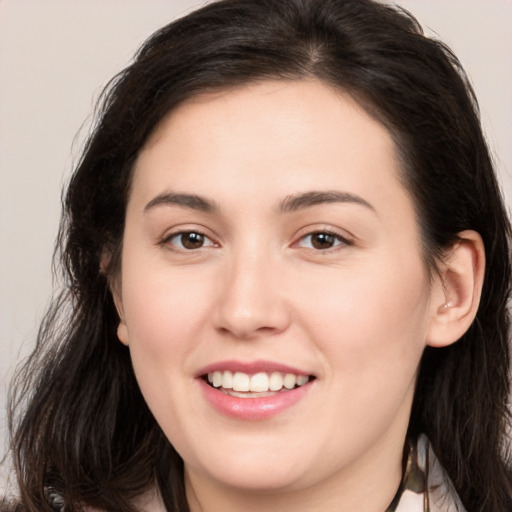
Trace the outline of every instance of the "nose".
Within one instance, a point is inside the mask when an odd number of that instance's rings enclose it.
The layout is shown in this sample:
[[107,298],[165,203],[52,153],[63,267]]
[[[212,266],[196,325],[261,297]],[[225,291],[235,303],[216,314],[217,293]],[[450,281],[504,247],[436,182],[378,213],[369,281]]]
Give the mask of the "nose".
[[261,336],[277,334],[286,330],[289,325],[290,317],[289,305],[285,299],[286,288],[283,283],[283,278],[276,261],[269,256],[263,254],[257,255],[253,254],[247,257],[240,257],[232,261],[224,275],[214,317],[216,328],[237,338],[246,340]]

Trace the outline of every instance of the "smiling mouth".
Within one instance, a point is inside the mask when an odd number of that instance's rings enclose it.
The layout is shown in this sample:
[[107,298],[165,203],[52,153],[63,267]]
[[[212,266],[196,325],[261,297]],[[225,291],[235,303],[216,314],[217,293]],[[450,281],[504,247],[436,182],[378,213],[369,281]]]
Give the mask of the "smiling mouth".
[[241,372],[221,371],[214,371],[204,376],[205,381],[212,387],[225,394],[240,398],[260,398],[268,396],[272,396],[278,393],[287,392],[305,385],[313,379],[313,376],[299,375],[291,373],[275,372],[268,373],[264,372],[260,372],[252,375]]

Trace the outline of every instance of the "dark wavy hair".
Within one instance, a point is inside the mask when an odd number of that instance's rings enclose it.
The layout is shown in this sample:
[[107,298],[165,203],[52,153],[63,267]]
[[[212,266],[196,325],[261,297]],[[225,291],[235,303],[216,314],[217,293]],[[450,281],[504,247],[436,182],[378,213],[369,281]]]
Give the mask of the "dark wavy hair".
[[[11,449],[20,492],[18,510],[51,511],[48,494],[54,491],[64,496],[67,511],[77,510],[84,504],[111,511],[135,511],[134,498],[157,485],[168,511],[188,511],[183,482],[183,463],[149,411],[136,383],[127,348],[116,339],[118,318],[109,288],[109,278],[118,273],[126,206],[134,162],[150,134],[169,111],[195,95],[268,79],[293,80],[316,79],[347,92],[392,134],[402,162],[403,180],[414,200],[421,231],[427,268],[435,272],[435,263],[463,230],[476,230],[483,238],[487,263],[482,298],[474,324],[458,342],[445,348],[427,348],[422,358],[408,434],[426,433],[468,511],[512,511],[512,486],[507,454],[509,371],[509,322],[507,305],[510,289],[510,228],[482,130],[475,95],[456,57],[443,43],[425,37],[416,19],[401,9],[370,0],[217,0],[159,30],[143,45],[132,64],[112,80],[102,98],[98,121],[67,189],[56,257],[61,264],[67,288],[52,306],[41,327],[36,348],[14,383],[10,413]],[[102,271],[101,262],[105,252],[111,255],[110,267]]]

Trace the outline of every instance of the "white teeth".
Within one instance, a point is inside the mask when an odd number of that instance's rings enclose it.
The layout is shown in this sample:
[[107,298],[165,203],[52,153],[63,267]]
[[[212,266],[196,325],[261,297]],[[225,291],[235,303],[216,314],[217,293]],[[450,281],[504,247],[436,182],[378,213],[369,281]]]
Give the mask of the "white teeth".
[[303,375],[299,375],[298,377],[297,375],[297,385],[300,386],[301,386],[307,383],[309,379],[308,376]]
[[214,387],[220,387],[222,384],[222,373],[219,371],[215,371],[214,373],[213,371],[212,383]]
[[272,391],[276,391],[280,390],[283,386],[283,377],[281,373],[277,372],[273,372],[270,377],[269,382],[269,389]]
[[232,389],[233,387],[233,376],[232,372],[228,371],[224,371],[226,372],[223,372],[222,383],[222,387],[226,389]]
[[292,389],[295,387],[297,380],[295,375],[291,374],[286,374],[283,381],[284,387],[286,387],[288,389]]
[[250,382],[250,391],[259,392],[269,391],[269,378],[266,373],[258,373],[251,376]]
[[293,389],[297,386],[303,386],[309,381],[309,377],[305,375],[297,375],[289,373],[285,374],[278,372],[267,373],[261,372],[251,375],[242,372],[220,371],[215,371],[208,374],[207,378],[209,383],[215,387],[242,393],[253,392],[257,393],[276,392],[285,389],[289,390]]
[[249,375],[241,372],[236,372],[233,377],[233,390],[238,391],[243,391],[245,392],[250,390],[250,379]]

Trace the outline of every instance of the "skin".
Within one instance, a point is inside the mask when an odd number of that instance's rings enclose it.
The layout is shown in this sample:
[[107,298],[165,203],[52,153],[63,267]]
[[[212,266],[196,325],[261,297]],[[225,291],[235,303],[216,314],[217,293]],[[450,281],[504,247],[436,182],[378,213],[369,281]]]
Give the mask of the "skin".
[[[192,511],[286,510],[317,511],[383,511],[393,498],[401,477],[401,460],[419,361],[426,344],[441,346],[457,340],[471,319],[478,291],[461,277],[483,267],[478,238],[469,232],[442,283],[437,273],[430,282],[421,253],[420,237],[413,201],[399,178],[400,169],[393,140],[386,129],[364,112],[352,98],[317,81],[275,82],[269,81],[192,99],[175,109],[156,129],[137,160],[126,215],[121,272],[115,287],[115,299],[121,319],[118,332],[121,341],[129,346],[136,375],[146,401],[171,443],[184,459],[187,494]],[[250,362],[261,359],[291,365],[316,378],[299,401],[273,417],[252,422],[230,417],[215,410],[202,394],[196,372],[214,362],[229,360]],[[341,201],[291,205],[288,198],[313,191],[345,193]],[[209,212],[195,204],[174,204],[161,198],[170,193],[199,195],[216,206]],[[194,249],[184,248],[180,231],[204,233],[204,245]],[[334,232],[331,248],[315,248],[311,233]]]

